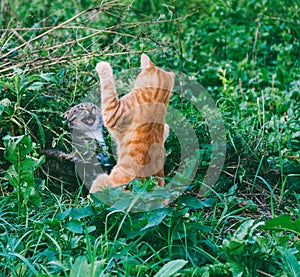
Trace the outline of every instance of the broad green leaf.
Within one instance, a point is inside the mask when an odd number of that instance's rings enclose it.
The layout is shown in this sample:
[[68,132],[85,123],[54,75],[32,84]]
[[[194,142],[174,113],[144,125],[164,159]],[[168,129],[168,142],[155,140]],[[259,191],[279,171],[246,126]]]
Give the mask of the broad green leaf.
[[30,203],[31,204],[34,206],[39,207],[41,207],[42,203],[41,198],[37,190],[32,186],[30,188],[29,194],[28,192]]
[[77,234],[82,234],[83,232],[83,228],[82,224],[78,221],[71,221],[66,224],[65,228],[71,232]]
[[242,224],[241,225],[237,230],[235,233],[235,237],[239,240],[245,240],[245,239],[250,232],[250,231],[253,226],[255,222],[254,220],[248,220],[246,221]]
[[177,260],[171,261],[164,265],[154,276],[155,277],[167,277],[172,276],[187,264],[187,261],[179,259]]
[[187,195],[182,197],[182,203],[188,207],[195,209],[201,209],[203,208],[203,204],[201,200],[197,199],[197,198],[190,195]]
[[40,75],[31,75],[33,76],[29,76],[26,83],[29,84],[41,79]]
[[93,277],[99,277],[104,276],[103,274],[103,270],[105,263],[105,261],[103,260],[98,261],[94,261],[94,265],[93,269],[92,266],[88,263],[87,258],[83,256],[79,256],[76,260],[71,269],[69,277],[89,277],[87,276]]
[[131,202],[131,200],[129,199],[122,199],[117,201],[108,209],[111,210],[124,210],[128,208]]
[[54,76],[56,75],[49,73],[43,73],[39,75],[41,76],[40,77],[48,82],[55,83],[56,83],[56,80],[53,76],[52,78],[52,74]]
[[35,206],[38,206],[38,208],[41,204],[41,199],[38,193],[33,185],[29,184],[29,186],[26,182],[22,183],[26,185],[26,187],[24,195],[23,205],[28,205],[29,203]]
[[246,241],[240,240],[234,237],[229,240],[225,239],[224,241],[223,239],[223,247],[226,248],[226,251],[230,252],[231,255],[239,255],[243,253],[246,246]]
[[3,138],[5,148],[4,157],[10,162],[14,164],[17,163],[18,157],[17,145],[19,144],[24,137],[23,135],[14,137],[8,135]]
[[7,88],[12,91],[15,91],[14,87],[9,83],[4,81],[0,80],[0,86],[6,87]]
[[216,199],[212,198],[207,198],[206,200],[202,201],[202,202],[205,208],[206,207],[212,207],[216,201]]
[[294,277],[298,277],[300,273],[300,267],[297,259],[290,249],[286,249],[279,247],[279,250],[282,255],[282,259],[285,263],[284,262],[284,267],[286,271],[287,274],[288,272],[288,276]]
[[71,269],[70,273],[70,277],[85,277],[90,276],[90,266],[87,261],[86,257],[82,256],[79,256],[76,260]]
[[284,231],[289,231],[294,232],[298,234],[300,234],[300,218],[296,219],[298,220],[293,220],[293,219],[291,215],[287,215],[283,214],[276,217],[265,222],[265,225],[261,227],[262,229],[267,230],[271,230],[279,232]]
[[94,214],[94,212],[91,206],[85,206],[87,207],[79,208],[75,209],[75,208],[71,210],[70,214],[70,218],[71,217],[76,220],[77,219],[85,218],[86,217],[90,216]]
[[5,175],[8,180],[9,183],[15,188],[17,188],[19,183],[19,178],[17,177],[21,177],[18,174],[14,165],[11,165],[8,170],[7,169],[6,175]]
[[44,85],[44,83],[42,82],[35,82],[31,84],[27,89],[28,90],[34,90],[32,91],[40,90]]
[[36,159],[31,157],[27,158],[24,159],[22,163],[22,168],[24,168],[24,171],[29,170],[35,170],[42,165],[45,161],[45,156],[41,156],[40,158]]
[[201,277],[210,277],[210,273],[209,272],[206,272],[202,273]]
[[105,276],[103,272],[104,272],[104,269],[106,262],[105,260],[99,260],[101,261],[96,261],[94,262],[94,266],[93,277],[100,277]]
[[244,275],[243,265],[239,263],[229,262],[226,263],[226,264],[229,270],[230,271],[232,272],[232,276],[237,277],[243,277]]
[[67,209],[63,212],[61,212],[56,215],[56,219],[59,220],[64,220],[68,215],[69,217],[69,215],[71,211],[70,207],[69,209]]
[[[19,150],[18,152],[17,150],[18,158],[22,160],[24,158],[33,150],[34,146],[34,145],[30,136],[26,135],[23,136],[20,136],[22,137],[20,141],[19,138],[19,137],[12,137],[11,143],[14,144],[15,142],[15,148]],[[16,153],[10,153],[10,155],[14,155]]]
[[196,197],[190,195],[186,195],[181,197],[182,203],[186,205],[188,207],[195,209],[201,209],[204,207],[211,207],[214,205],[215,201],[215,199],[211,198],[209,198],[204,201],[201,200],[196,198]]
[[88,234],[96,230],[97,229],[96,226],[90,226],[88,227],[87,228],[87,232]]
[[146,229],[154,226],[158,226],[166,216],[168,213],[169,215],[169,210],[167,209],[161,209],[157,210],[154,210],[152,216],[149,217],[147,225],[143,228],[140,230],[142,231]]

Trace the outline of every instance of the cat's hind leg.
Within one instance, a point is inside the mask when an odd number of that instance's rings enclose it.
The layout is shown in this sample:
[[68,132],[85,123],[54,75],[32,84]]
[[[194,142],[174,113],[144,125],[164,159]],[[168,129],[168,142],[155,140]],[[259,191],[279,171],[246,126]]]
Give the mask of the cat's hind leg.
[[100,174],[94,181],[89,192],[94,193],[98,191],[102,191],[105,187],[112,188],[114,188],[120,186],[124,184],[128,184],[131,180],[133,180],[135,176],[132,174],[123,169],[121,166],[117,165],[112,169],[110,175],[104,174]]
[[128,170],[125,169],[121,166],[117,164],[113,169],[110,174],[109,176],[109,180],[113,183],[113,187],[120,186],[124,184],[127,184],[136,177],[133,173]]
[[101,191],[105,188],[103,187],[108,187],[110,185],[109,176],[110,175],[104,174],[100,174],[93,182],[93,183],[89,191],[90,193],[94,193],[100,191]]

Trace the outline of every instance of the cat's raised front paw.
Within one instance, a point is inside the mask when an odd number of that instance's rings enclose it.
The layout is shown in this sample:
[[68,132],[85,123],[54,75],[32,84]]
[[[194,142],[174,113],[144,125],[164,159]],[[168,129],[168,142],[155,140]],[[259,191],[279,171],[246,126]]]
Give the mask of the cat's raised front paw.
[[96,71],[97,71],[101,79],[112,77],[113,75],[112,69],[109,63],[105,62],[99,62],[96,67]]

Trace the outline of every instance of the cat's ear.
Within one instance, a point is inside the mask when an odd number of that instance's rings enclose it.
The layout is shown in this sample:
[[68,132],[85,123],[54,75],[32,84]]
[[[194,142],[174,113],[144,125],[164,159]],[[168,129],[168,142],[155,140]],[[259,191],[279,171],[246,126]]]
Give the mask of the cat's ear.
[[153,67],[154,65],[150,59],[146,54],[142,54],[141,57],[141,68],[144,68]]

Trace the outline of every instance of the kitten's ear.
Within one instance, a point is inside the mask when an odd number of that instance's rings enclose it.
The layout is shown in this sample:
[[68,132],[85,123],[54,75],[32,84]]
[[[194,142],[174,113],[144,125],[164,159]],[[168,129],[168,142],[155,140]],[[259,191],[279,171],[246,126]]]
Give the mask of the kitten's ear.
[[146,54],[142,54],[141,57],[141,68],[144,68],[153,67],[154,65],[150,59]]

